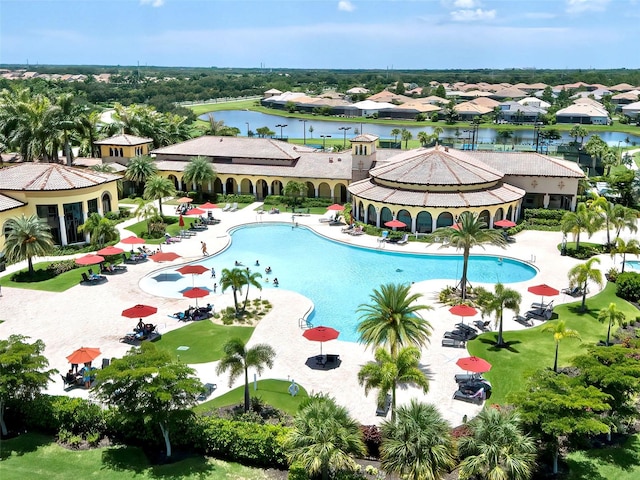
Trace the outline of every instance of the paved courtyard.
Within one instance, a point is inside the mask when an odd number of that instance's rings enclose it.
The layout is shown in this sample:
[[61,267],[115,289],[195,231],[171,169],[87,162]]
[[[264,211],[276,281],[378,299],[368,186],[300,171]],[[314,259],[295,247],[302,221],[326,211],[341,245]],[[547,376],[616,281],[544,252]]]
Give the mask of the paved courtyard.
[[[70,367],[65,357],[78,347],[100,347],[104,358],[120,357],[131,347],[118,341],[137,321],[121,317],[121,311],[138,303],[158,306],[158,314],[148,318],[164,333],[185,325],[168,316],[187,307],[189,300],[155,297],[137,287],[141,278],[168,265],[149,262],[129,266],[126,274],[111,276],[106,284],[91,286],[78,285],[61,294],[3,287],[0,301],[0,337],[5,338],[11,334],[23,334],[44,340],[50,364],[64,374]],[[363,364],[373,359],[373,352],[359,344],[335,340],[325,346],[342,359],[339,368],[325,371],[311,369],[305,365],[306,359],[318,352],[318,344],[303,338],[298,322],[314,308],[311,300],[282,287],[278,289],[251,290],[250,298],[257,296],[270,300],[274,307],[258,324],[249,344],[268,343],[277,351],[274,368],[266,371],[261,378],[293,379],[310,392],[326,392],[335,397],[338,403],[347,406],[356,419],[364,424],[380,423],[381,418],[376,416],[376,392],[365,395],[357,380],[357,373]],[[472,417],[481,407],[451,399],[456,387],[454,375],[462,372],[456,365],[456,359],[469,355],[466,349],[441,347],[440,341],[445,331],[453,329],[459,318],[450,314],[447,307],[437,303],[437,292],[452,281],[416,279],[411,289],[424,295],[423,301],[435,309],[424,314],[433,327],[431,346],[423,350],[422,364],[430,379],[430,389],[427,395],[413,388],[398,389],[398,403],[402,404],[414,397],[436,405],[452,425],[460,424],[464,415]],[[540,298],[527,292],[527,286],[546,283],[560,289],[568,286],[567,271],[579,261],[560,256],[557,249],[562,233],[524,231],[504,250],[497,247],[477,248],[471,252],[477,254],[487,253],[529,262],[539,270],[538,275],[528,282],[508,284],[523,294],[522,310]],[[268,215],[256,213],[257,203],[236,212],[215,211],[215,216],[223,221],[191,239],[162,247],[163,251],[174,251],[183,257],[169,265],[175,266],[202,258],[199,241],[206,241],[210,254],[224,249],[230,241],[228,230],[237,225],[258,222],[292,222],[291,214]],[[319,215],[295,216],[296,223],[312,228],[319,234],[345,243],[380,249],[376,238],[368,236],[351,236],[341,233],[340,228],[319,222]],[[242,384],[240,379],[230,388],[226,376],[216,376],[214,363],[193,365],[202,381],[217,383],[216,397]],[[455,254],[455,249],[438,249],[438,245],[411,243],[402,246],[384,245],[385,249],[409,252]],[[215,305],[216,311],[233,304],[231,291],[222,294],[219,290],[205,299]],[[62,379],[58,375],[47,391],[53,394],[64,394]],[[526,328],[511,320],[512,311],[505,313],[505,331]],[[607,254],[602,256],[600,268],[604,272],[615,264]],[[562,294],[554,298],[555,304],[575,301],[572,297]],[[76,388],[67,394],[88,397],[89,391]],[[26,262],[9,267],[8,273],[24,267]],[[174,214],[172,206],[164,206],[166,214]],[[605,232],[600,232],[593,241],[602,241]],[[390,282],[381,271],[380,283]],[[322,324],[322,318],[314,318],[314,325]],[[591,294],[597,293],[598,287],[591,286]],[[120,228],[136,221],[131,219]]]

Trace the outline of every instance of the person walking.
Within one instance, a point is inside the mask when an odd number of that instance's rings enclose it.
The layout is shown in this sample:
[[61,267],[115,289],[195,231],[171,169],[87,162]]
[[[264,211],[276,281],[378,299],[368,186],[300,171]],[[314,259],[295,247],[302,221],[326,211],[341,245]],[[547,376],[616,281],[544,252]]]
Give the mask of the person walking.
[[211,269],[211,278],[216,278],[215,268],[213,266]]
[[201,241],[201,248],[203,256],[208,256],[207,246],[205,242]]

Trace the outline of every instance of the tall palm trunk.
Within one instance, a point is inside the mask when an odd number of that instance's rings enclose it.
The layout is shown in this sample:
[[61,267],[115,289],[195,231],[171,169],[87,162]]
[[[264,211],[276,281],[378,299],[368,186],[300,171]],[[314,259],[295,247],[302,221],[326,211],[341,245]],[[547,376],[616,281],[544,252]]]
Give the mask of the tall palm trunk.
[[468,246],[465,246],[463,254],[463,268],[461,282],[461,292],[462,300],[465,300],[467,296],[467,274],[469,258],[470,250]]
[[250,401],[249,385],[248,372],[248,368],[245,364],[245,376],[244,397],[244,411],[248,413]]
[[560,341],[556,341],[555,352],[554,366],[553,368],[555,373],[557,373],[558,360],[559,342]]
[[236,312],[236,316],[237,315],[241,312],[239,312],[239,307],[237,297],[237,290],[234,286],[234,288],[232,288],[234,300],[234,304]]
[[503,334],[503,317],[502,310],[500,311],[499,324],[498,336],[497,345],[495,346],[499,346],[499,347],[504,345]]

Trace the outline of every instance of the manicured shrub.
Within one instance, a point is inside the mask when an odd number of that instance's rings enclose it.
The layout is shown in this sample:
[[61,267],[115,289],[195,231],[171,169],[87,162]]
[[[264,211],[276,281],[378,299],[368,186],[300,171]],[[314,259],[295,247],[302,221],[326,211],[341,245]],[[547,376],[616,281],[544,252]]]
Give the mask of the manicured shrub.
[[633,302],[638,302],[640,299],[640,274],[635,272],[626,272],[618,275],[616,282],[616,295],[624,299]]
[[367,451],[367,457],[372,458],[379,458],[380,452],[380,446],[382,441],[382,437],[380,429],[375,425],[363,425],[360,427],[361,429],[364,443],[366,447]]

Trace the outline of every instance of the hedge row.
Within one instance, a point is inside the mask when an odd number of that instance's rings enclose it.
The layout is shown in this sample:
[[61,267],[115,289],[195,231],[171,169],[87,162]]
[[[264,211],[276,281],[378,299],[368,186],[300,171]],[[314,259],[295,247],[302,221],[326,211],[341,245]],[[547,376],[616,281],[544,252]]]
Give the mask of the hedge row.
[[640,274],[636,272],[625,272],[617,276],[616,283],[616,295],[631,302],[636,302],[640,301]]
[[537,219],[555,220],[559,223],[566,212],[565,210],[539,209],[524,209],[524,220]]
[[[69,433],[84,437],[93,436],[108,437],[116,441],[131,445],[152,446],[164,449],[164,443],[158,426],[141,421],[127,422],[114,408],[105,410],[85,399],[62,396],[41,395],[28,402],[15,402],[7,406],[7,417],[10,429],[15,430],[26,428],[57,436]],[[285,468],[287,463],[283,446],[283,440],[288,431],[287,427],[276,425],[268,425],[209,417],[200,417],[190,413],[173,424],[170,437],[173,448],[184,448],[194,452],[248,465],[270,468]]]

